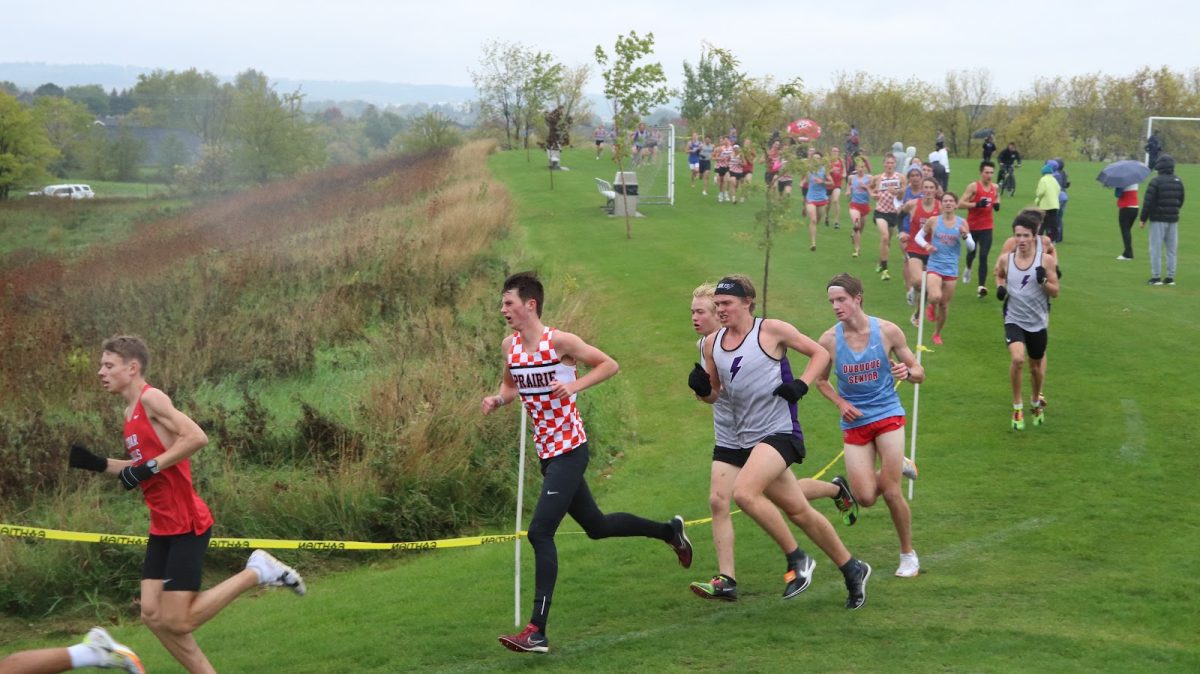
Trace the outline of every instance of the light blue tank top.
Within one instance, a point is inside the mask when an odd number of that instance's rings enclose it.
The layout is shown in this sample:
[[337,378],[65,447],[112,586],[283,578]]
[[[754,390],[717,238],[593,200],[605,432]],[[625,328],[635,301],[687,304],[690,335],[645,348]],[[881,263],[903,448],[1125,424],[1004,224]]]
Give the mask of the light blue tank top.
[[809,173],[808,180],[808,188],[806,196],[806,200],[811,202],[828,200],[828,193],[825,184],[826,173],[824,167],[817,171]]
[[844,338],[844,324],[839,322],[836,328],[836,369],[839,395],[856,407],[864,415],[852,422],[841,420],[842,429],[860,427],[885,418],[904,415],[905,411],[895,390],[890,362],[883,341],[878,319],[869,316],[870,336],[868,346],[861,352],[855,352],[849,347]]
[[927,269],[931,272],[950,277],[957,277],[962,240],[958,225],[963,219],[956,216],[952,226],[948,226],[943,222],[944,214],[936,219],[930,243],[934,245],[937,249],[929,256]]
[[851,203],[862,204],[868,204],[870,197],[869,188],[870,180],[864,175],[861,179],[856,175],[851,175],[850,179],[851,189]]

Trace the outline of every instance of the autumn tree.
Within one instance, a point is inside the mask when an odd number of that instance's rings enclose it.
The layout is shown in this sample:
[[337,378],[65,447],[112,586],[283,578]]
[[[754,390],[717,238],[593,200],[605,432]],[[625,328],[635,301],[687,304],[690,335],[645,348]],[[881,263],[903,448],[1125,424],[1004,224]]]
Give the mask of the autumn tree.
[[[641,38],[634,30],[627,35],[618,35],[611,57],[599,44],[595,49],[595,57],[605,84],[604,95],[612,102],[615,137],[613,155],[620,172],[624,172],[623,162],[628,156],[628,124],[648,114],[654,106],[666,104],[670,97],[670,90],[666,85],[666,77],[661,64],[657,62],[641,62],[653,54],[654,37],[652,32]],[[631,217],[627,207],[625,213],[627,238],[632,238],[631,227]]]
[[47,137],[45,130],[31,110],[9,94],[0,92],[0,200],[7,200],[12,189],[30,184],[44,176],[49,162],[56,158],[57,153]]

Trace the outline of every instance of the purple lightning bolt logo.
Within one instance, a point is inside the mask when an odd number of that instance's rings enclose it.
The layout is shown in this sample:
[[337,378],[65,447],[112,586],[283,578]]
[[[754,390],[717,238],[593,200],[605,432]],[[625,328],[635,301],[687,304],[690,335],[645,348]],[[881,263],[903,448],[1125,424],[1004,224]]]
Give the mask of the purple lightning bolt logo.
[[1030,277],[1027,273],[1023,278],[1021,284],[1021,289],[1025,288],[1028,283],[1030,279]]
[[743,357],[738,355],[734,360],[730,367],[730,381],[733,381],[741,367],[740,363]]

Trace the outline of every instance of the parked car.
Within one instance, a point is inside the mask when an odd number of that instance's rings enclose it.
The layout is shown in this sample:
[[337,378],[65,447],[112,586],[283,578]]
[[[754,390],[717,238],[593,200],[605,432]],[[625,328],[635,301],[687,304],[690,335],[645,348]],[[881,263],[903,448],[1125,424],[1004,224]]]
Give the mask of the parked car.
[[60,184],[46,186],[40,194],[54,197],[76,199],[91,199],[95,197],[95,194],[89,185],[83,184]]

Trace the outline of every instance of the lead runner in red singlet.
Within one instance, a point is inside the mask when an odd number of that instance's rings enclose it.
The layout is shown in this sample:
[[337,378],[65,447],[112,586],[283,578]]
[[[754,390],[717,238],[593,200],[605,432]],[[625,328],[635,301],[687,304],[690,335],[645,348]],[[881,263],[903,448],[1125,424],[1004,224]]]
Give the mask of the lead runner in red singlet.
[[[554,536],[564,516],[568,514],[582,526],[590,539],[639,536],[662,540],[673,549],[681,566],[690,568],[693,548],[685,533],[683,518],[677,515],[669,522],[656,522],[627,513],[604,514],[596,504],[584,477],[588,461],[587,436],[575,403],[577,393],[615,375],[620,367],[610,356],[571,333],[547,327],[541,321],[544,293],[542,284],[531,271],[511,275],[503,284],[501,313],[514,332],[503,340],[504,373],[498,394],[485,397],[481,402],[484,415],[519,398],[534,427],[534,439],[544,480],[528,531],[528,540],[534,550],[536,575],[532,618],[520,634],[499,636],[501,644],[516,652],[547,653],[546,623],[557,576],[558,562]],[[576,364],[581,362],[590,369],[585,375],[576,377]]]
[[149,363],[149,350],[141,337],[116,336],[104,341],[98,374],[103,388],[126,399],[123,439],[128,460],[103,458],[78,445],[71,447],[70,466],[115,475],[127,491],[139,487],[150,511],[149,540],[142,572],[140,607],[142,621],[189,673],[216,673],[199,647],[192,633],[245,591],[258,585],[285,586],[302,596],[307,588],[297,572],[261,549],[251,553],[245,569],[204,592],[200,592],[202,566],[213,524],[211,513],[192,485],[190,457],[207,444],[207,435],[192,419],[175,408],[167,394],[147,384],[144,375]]

